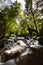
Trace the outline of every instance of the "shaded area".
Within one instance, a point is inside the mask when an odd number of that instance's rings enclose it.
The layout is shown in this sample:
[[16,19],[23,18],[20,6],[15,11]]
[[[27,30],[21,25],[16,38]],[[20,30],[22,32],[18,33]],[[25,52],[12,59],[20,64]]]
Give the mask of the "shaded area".
[[32,48],[31,49],[33,52],[33,54],[29,54],[27,55],[22,57],[22,59],[20,59],[19,63],[16,65],[43,65],[43,48],[38,49]]

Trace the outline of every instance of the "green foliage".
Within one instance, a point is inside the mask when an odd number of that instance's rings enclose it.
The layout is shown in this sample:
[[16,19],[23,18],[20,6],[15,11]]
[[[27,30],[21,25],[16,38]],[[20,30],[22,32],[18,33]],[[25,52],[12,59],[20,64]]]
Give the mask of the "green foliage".
[[[20,8],[21,4],[16,1],[15,1],[16,2],[12,4],[10,8],[6,6],[0,13],[0,36],[2,36],[3,33],[3,36],[9,36],[13,34],[15,35],[18,29],[18,24],[16,23],[16,18],[18,18],[19,14],[21,12],[21,8]],[[1,29],[1,27],[3,28]],[[3,26],[3,27],[2,26]],[[4,28],[4,29],[3,29]]]
[[[26,0],[26,5],[27,7],[26,7],[26,11],[28,12],[26,14],[28,16],[28,19],[29,19],[29,28],[31,30],[31,33],[34,33],[34,34],[37,33],[38,35],[40,34],[41,30],[43,28],[42,23],[43,22],[42,19],[40,19],[43,13],[42,11],[43,11],[43,8],[41,8],[42,6],[40,7],[40,5],[39,5],[39,0],[38,1],[34,0],[37,4],[36,4],[36,9],[34,10],[34,9],[32,9],[32,0],[30,1],[30,0]],[[41,8],[41,10],[38,9],[38,7],[40,7]],[[29,7],[29,6],[31,6]],[[28,6],[27,6],[28,5]],[[40,16],[41,15],[41,16]],[[27,17],[26,17],[27,18]],[[36,32],[35,32],[36,31]]]
[[[40,35],[43,28],[43,24],[42,26],[43,22],[43,19],[37,18],[41,15],[39,14],[43,14],[43,9],[40,11],[37,9],[33,11],[32,6],[32,0],[26,0],[26,7],[25,7],[27,11],[26,12],[25,14],[21,9],[21,4],[17,2],[19,1],[16,1],[13,3],[12,4],[10,7],[6,6],[2,11],[1,9],[0,16],[0,36],[4,36],[2,37],[7,36],[22,36],[23,35],[24,36],[29,35],[29,31],[28,28],[30,28],[32,32],[32,35],[36,35],[37,32],[38,32]],[[32,31],[33,29],[34,31]],[[36,32],[34,32],[35,30]],[[28,9],[29,9],[29,10],[28,11]],[[19,24],[18,25],[18,23],[19,23]]]

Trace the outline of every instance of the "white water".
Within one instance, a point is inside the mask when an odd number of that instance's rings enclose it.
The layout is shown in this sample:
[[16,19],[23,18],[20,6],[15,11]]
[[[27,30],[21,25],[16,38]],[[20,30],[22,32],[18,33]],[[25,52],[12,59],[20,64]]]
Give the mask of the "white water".
[[20,55],[23,56],[24,56],[28,54],[32,54],[33,53],[32,50],[31,51],[28,47],[25,52],[22,54]]
[[[9,49],[4,51],[9,54],[11,53],[15,53],[13,52],[17,53],[15,52],[19,50],[23,50],[27,47],[26,42],[25,44],[22,40],[18,40],[16,43],[12,44],[12,43],[5,46]],[[27,42],[30,46],[31,47],[37,48],[42,47],[43,47],[43,46],[39,45],[39,43],[36,39],[34,42],[33,38],[28,40],[27,41]],[[13,60],[8,60],[7,62],[1,63],[0,61],[0,65],[16,65],[15,60],[16,59],[11,59]],[[31,48],[27,48],[24,53],[21,54],[21,56],[24,56],[28,54],[32,54],[32,50],[29,49]],[[9,48],[10,46],[10,50]],[[18,59],[17,58],[17,60],[18,60]]]
[[[17,43],[14,43],[14,45],[13,46],[10,46],[11,49],[8,50],[5,50],[6,53],[10,54],[10,53],[16,53],[16,51],[18,51],[18,50],[24,50],[24,48],[27,46],[26,44],[22,41],[21,40],[17,41]],[[15,44],[16,44],[16,45]],[[15,45],[15,46],[14,45]]]
[[11,60],[10,60],[6,62],[2,63],[0,61],[0,65],[16,65],[15,60],[13,59]]
[[4,51],[9,54],[12,53],[16,52],[15,53],[17,52],[15,51],[22,50],[23,50],[23,47],[17,46],[15,48],[13,47],[9,50]]

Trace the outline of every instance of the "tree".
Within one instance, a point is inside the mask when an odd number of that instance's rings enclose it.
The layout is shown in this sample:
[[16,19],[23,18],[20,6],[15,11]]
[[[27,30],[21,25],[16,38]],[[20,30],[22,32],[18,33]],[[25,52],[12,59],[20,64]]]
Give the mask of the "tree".
[[[21,4],[17,2],[19,1],[14,1],[16,2],[12,3],[10,7],[6,6],[5,6],[3,10],[1,10],[0,15],[0,26],[1,24],[0,29],[0,35],[3,39],[5,36],[9,36],[13,34],[16,35],[14,34],[18,35],[16,34],[18,29],[18,25],[16,21],[16,19],[21,18],[19,17],[23,17],[20,15],[21,11],[21,7],[20,9],[21,5]],[[3,24],[3,28],[2,26]],[[2,28],[2,29],[1,30],[1,28]]]
[[[26,19],[27,19],[28,16],[28,19],[29,19],[29,23],[30,24],[28,28],[30,35],[32,35],[32,31],[37,33],[37,34],[39,34],[39,28],[38,28],[38,25],[39,23],[38,23],[40,18],[37,17],[40,17],[41,14],[41,10],[39,10],[40,5],[39,5],[40,3],[39,3],[39,0],[38,1],[36,0],[35,2],[37,2],[35,3],[36,8],[35,9],[31,7],[34,5],[32,3],[33,3],[33,0],[25,0],[26,3],[26,6],[25,7],[26,7],[26,12],[25,12],[26,16],[27,16]],[[32,25],[34,26],[32,27]],[[31,24],[33,24],[31,25]],[[41,6],[42,7],[42,6]],[[42,23],[42,22],[41,22]],[[38,24],[37,23],[38,23]]]

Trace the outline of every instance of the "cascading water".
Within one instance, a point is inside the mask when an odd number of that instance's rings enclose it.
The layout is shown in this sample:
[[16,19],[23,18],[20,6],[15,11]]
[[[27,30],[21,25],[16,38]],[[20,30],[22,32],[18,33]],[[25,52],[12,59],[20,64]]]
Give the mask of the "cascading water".
[[[28,36],[28,39],[25,39],[23,36],[21,40],[21,37],[16,38],[17,40],[15,43],[15,38],[14,37],[10,37],[10,39],[8,39],[8,44],[5,44],[4,50],[5,48],[7,49],[3,51],[5,52],[3,53],[12,54],[13,54],[17,52],[18,50],[21,54],[20,53],[20,57],[26,56],[28,54],[32,54],[33,53],[31,49],[30,50],[31,47],[36,48],[38,48],[43,47],[43,46],[39,45],[39,42],[36,40],[34,40],[34,37],[30,38]],[[0,65],[17,65],[18,60],[19,62],[19,58],[18,56],[15,60],[15,58],[9,59],[9,60],[5,62],[1,62],[1,56],[0,58]],[[24,42],[25,40],[26,42],[27,43]],[[23,51],[22,53],[20,52]],[[23,40],[24,40],[24,41],[23,42]]]

